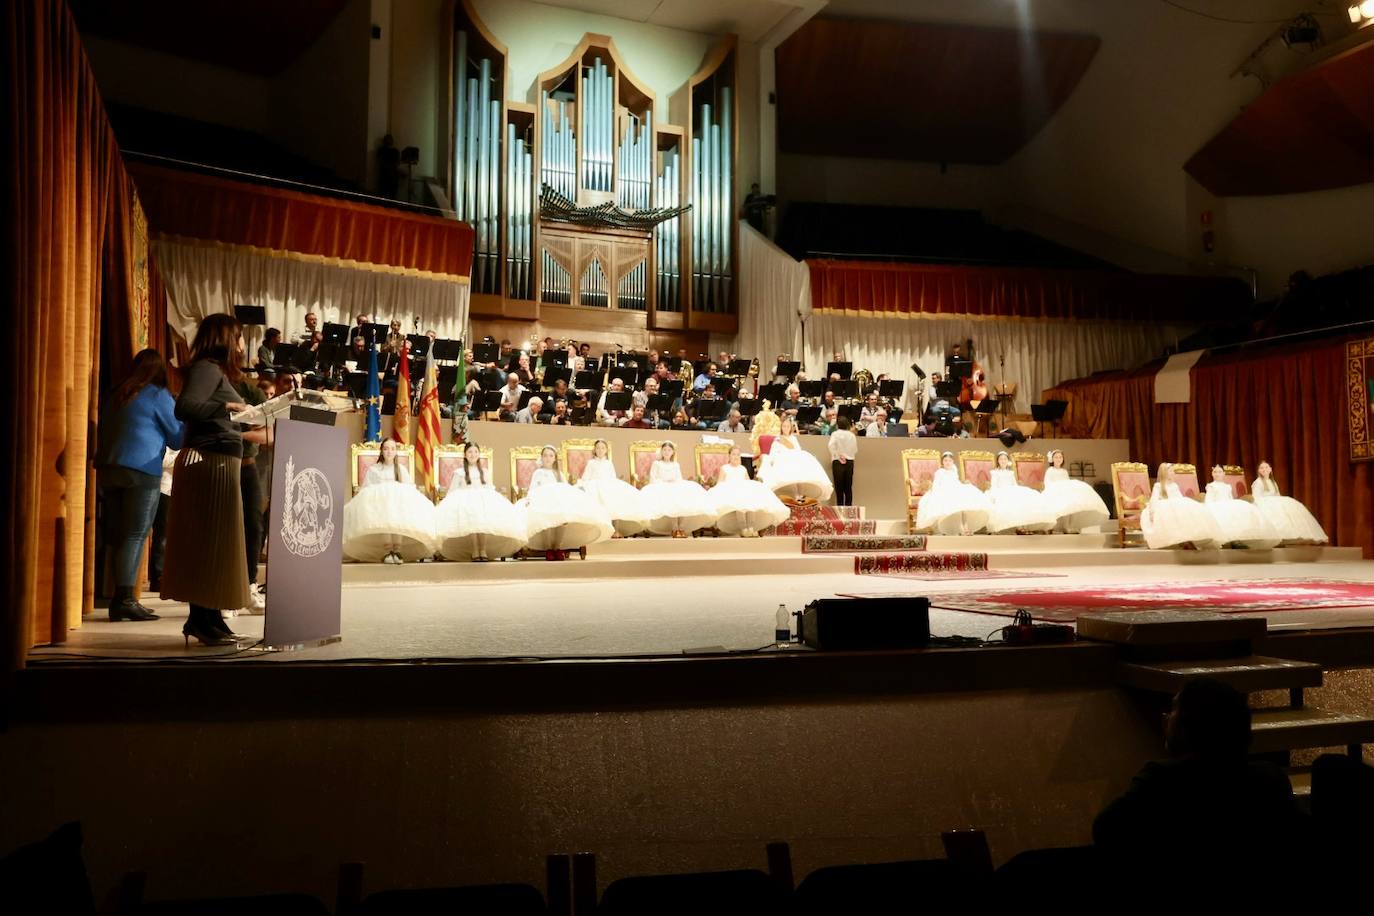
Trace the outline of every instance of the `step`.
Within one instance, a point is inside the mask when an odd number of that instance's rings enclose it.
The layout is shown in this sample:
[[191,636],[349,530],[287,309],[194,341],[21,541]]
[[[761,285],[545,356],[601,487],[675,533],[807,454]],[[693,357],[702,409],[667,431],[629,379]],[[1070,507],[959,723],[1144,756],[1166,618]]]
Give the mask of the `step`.
[[1254,655],[1233,658],[1180,661],[1130,662],[1118,664],[1117,678],[1123,685],[1173,696],[1188,680],[1206,677],[1221,681],[1244,693],[1297,688],[1317,687],[1322,685],[1322,667],[1316,663]]
[[802,552],[807,553],[851,553],[869,551],[885,551],[889,552],[910,551],[922,551],[926,549],[927,537],[920,535],[807,535],[802,537]]
[[1156,646],[1178,644],[1236,642],[1260,638],[1267,632],[1264,619],[1197,610],[1167,610],[1113,611],[1080,615],[1076,622],[1078,637],[1131,646]]
[[1294,709],[1286,708],[1254,710],[1252,714],[1252,736],[1251,753],[1258,754],[1301,748],[1345,747],[1374,742],[1374,718],[1349,713],[1328,711],[1312,707]]
[[1308,767],[1294,767],[1286,769],[1294,795],[1298,797],[1310,797],[1312,785],[1312,770]]

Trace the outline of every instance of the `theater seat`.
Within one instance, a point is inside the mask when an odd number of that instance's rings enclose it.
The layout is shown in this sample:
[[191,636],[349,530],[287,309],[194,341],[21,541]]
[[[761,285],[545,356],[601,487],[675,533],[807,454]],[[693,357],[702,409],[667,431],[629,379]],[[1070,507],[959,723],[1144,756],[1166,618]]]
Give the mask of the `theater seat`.
[[757,870],[728,871],[624,878],[611,883],[603,894],[597,916],[718,916],[729,914],[765,916],[787,912],[788,895],[764,872]]

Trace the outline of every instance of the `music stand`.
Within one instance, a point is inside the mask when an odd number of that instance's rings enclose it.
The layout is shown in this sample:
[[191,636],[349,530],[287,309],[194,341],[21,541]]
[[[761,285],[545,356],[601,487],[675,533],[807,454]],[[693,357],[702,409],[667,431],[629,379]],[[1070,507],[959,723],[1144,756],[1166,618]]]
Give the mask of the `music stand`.
[[980,402],[973,410],[976,426],[975,432],[982,431],[994,413],[998,410],[999,402],[993,399],[982,399]]
[[828,380],[832,375],[838,375],[840,380],[847,380],[851,378],[853,370],[853,365],[852,361],[832,361],[827,364],[825,376]]
[[697,399],[696,404],[696,416],[698,421],[716,425],[725,417],[730,402],[721,398],[713,399]]
[[842,416],[848,417],[853,424],[857,424],[861,415],[862,409],[862,405],[858,404],[845,404],[839,406],[837,413],[837,417]]
[[962,385],[958,380],[952,379],[944,379],[935,386],[936,397],[947,399],[957,400],[962,390]]
[[598,388],[601,376],[596,371],[588,370],[576,372],[575,381],[573,386],[575,390],[584,391]]
[[480,413],[496,413],[500,411],[503,398],[501,390],[481,391],[474,399],[474,409]]
[[763,403],[761,399],[754,398],[739,401],[737,407],[743,418],[749,418],[757,416],[763,410]]
[[910,430],[908,425],[903,423],[889,423],[887,431],[888,437],[901,437],[903,438],[910,437]]
[[636,388],[638,384],[640,370],[634,367],[618,366],[610,370],[609,381],[613,381],[619,379],[623,381],[627,390],[632,390]]
[[546,386],[551,387],[559,380],[566,381],[571,388],[572,380],[572,370],[565,366],[555,366],[551,367],[546,367],[543,374],[543,381]]
[[660,416],[670,413],[675,399],[667,394],[661,393],[649,397],[646,402],[646,413],[656,413]]
[[728,368],[723,368],[724,374],[739,378],[746,377],[749,373],[752,366],[752,360],[748,359],[734,359],[729,362]]
[[435,339],[433,343],[433,356],[436,361],[455,362],[463,358],[463,348],[461,340],[443,339]]
[[798,407],[796,418],[796,422],[799,427],[807,426],[815,424],[819,418],[821,410],[820,405]]
[[774,377],[784,377],[791,381],[801,370],[801,365],[800,361],[780,361],[776,364]]
[[261,326],[267,324],[265,307],[253,305],[235,305],[233,309],[235,317],[243,326]]
[[387,340],[390,332],[389,325],[373,322],[364,326],[366,329],[365,337],[370,335],[370,341],[375,345],[383,343]]
[[628,413],[631,408],[632,396],[630,392],[626,391],[615,392],[611,391],[607,391],[605,395],[604,405],[603,409],[608,412],[619,411]]
[[972,365],[972,361],[962,357],[955,359],[951,359],[948,366],[948,379],[955,380],[961,380],[970,376],[973,370]]
[[663,383],[660,387],[660,392],[671,397],[674,400],[681,399],[684,395],[686,388],[686,383],[680,379],[673,379]]
[[413,333],[406,335],[412,354],[417,354],[426,352],[429,348],[429,339],[427,335]]
[[353,397],[358,400],[364,400],[368,397],[367,393],[368,379],[368,373],[364,371],[362,372],[353,372],[345,373],[344,380],[344,384],[346,388]]
[[859,397],[858,381],[852,379],[831,383],[830,390],[833,391],[836,398],[847,398],[851,399]]
[[880,397],[884,397],[895,401],[901,398],[904,392],[904,381],[900,380],[884,379],[878,383],[878,392]]
[[499,362],[500,348],[499,344],[491,343],[482,343],[474,346],[474,361],[483,365],[491,363]]
[[546,350],[542,357],[546,370],[552,367],[563,368],[567,368],[569,360],[568,355],[566,350]]
[[786,395],[786,386],[781,383],[772,383],[761,386],[758,395],[758,399],[762,401],[766,400],[775,407],[780,406]]
[[1037,422],[1037,434],[1043,435],[1043,423],[1050,423],[1054,432],[1054,438],[1058,438],[1057,429],[1057,424],[1063,417],[1068,405],[1068,401],[1058,400],[1051,400],[1043,404],[1031,404],[1031,418]]
[[672,356],[660,357],[660,361],[664,362],[667,368],[675,375],[680,372],[682,361],[681,357]]
[[799,389],[801,397],[814,398],[818,398],[822,397],[828,384],[826,380],[823,379],[819,380],[809,380],[799,383]]
[[322,331],[322,342],[347,347],[350,342],[349,334],[350,329],[348,325],[326,322]]
[[[453,391],[457,382],[458,366],[438,366],[436,370],[436,386],[441,402],[450,400],[453,396]],[[412,390],[418,390],[417,386],[412,384]]]

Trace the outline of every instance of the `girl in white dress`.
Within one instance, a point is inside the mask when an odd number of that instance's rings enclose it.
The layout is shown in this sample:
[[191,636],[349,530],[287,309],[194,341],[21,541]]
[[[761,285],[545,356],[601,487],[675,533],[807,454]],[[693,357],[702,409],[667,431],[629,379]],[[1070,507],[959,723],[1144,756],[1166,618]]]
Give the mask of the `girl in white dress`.
[[1281,495],[1277,484],[1272,478],[1272,466],[1266,461],[1261,461],[1258,467],[1258,476],[1252,484],[1252,494],[1254,505],[1275,530],[1284,543],[1298,543],[1325,544],[1330,540],[1321,525],[1307,508],[1295,499]]
[[584,492],[564,482],[557,466],[557,452],[550,444],[541,451],[540,464],[531,477],[526,497],[516,504],[524,510],[526,518],[527,546],[531,549],[544,551],[547,560],[565,560],[570,550],[585,550],[586,545],[611,537],[614,529],[610,516],[602,506]]
[[1054,449],[1048,455],[1049,464],[1044,475],[1043,496],[1057,517],[1057,529],[1065,533],[1076,534],[1086,528],[1099,527],[1110,518],[1110,512],[1106,504],[1094,489],[1084,481],[1071,479],[1064,466],[1065,456],[1061,450]]
[[1149,549],[1161,549],[1179,547],[1190,544],[1199,549],[1215,547],[1222,541],[1223,536],[1212,516],[1200,502],[1184,495],[1173,479],[1172,464],[1164,463],[1159,466],[1157,478],[1151,497],[1141,516],[1141,529]]
[[996,466],[991,473],[991,484],[987,495],[990,507],[986,528],[992,533],[1001,533],[1021,531],[1048,531],[1055,526],[1058,518],[1040,492],[1017,483],[1012,462],[1008,453],[1003,451],[996,456]]
[[382,442],[379,460],[368,469],[358,493],[346,504],[344,514],[343,551],[348,558],[363,562],[383,562],[394,564],[420,560],[435,554],[436,507],[414,487],[409,470],[395,461],[397,446],[393,439]]
[[958,534],[969,535],[986,527],[990,509],[989,499],[979,488],[960,479],[953,452],[943,452],[940,469],[935,472],[930,489],[920,497],[916,521],[917,529],[948,535]]
[[707,494],[719,517],[715,527],[724,534],[738,534],[745,537],[759,537],[759,529],[776,525],[790,517],[790,511],[766,485],[749,478],[748,472],[741,463],[741,449],[734,445],[729,451],[729,462],[720,467],[714,484]]
[[606,440],[597,439],[594,444],[592,457],[587,463],[577,485],[607,511],[613,521],[615,538],[632,536],[646,530],[649,524],[649,515],[640,491],[630,484],[617,477]]
[[525,546],[527,537],[525,518],[515,506],[496,492],[490,469],[484,462],[478,444],[468,442],[464,449],[462,467],[455,470],[448,491],[436,510],[439,554],[450,560],[467,561],[484,561],[511,556]]
[[652,465],[648,484],[640,491],[650,518],[650,530],[656,534],[670,534],[676,538],[684,538],[697,529],[710,526],[715,523],[717,516],[706,491],[697,482],[683,479],[680,467],[675,457],[675,447],[671,441],[664,441],[660,449],[659,457]]
[[833,492],[833,484],[816,458],[801,448],[796,431],[795,420],[789,415],[782,418],[781,427],[759,469],[759,477],[766,486],[784,499],[792,499],[798,503],[827,501]]
[[1224,469],[1219,464],[1212,469],[1212,481],[1206,486],[1204,506],[1212,515],[1222,533],[1222,544],[1237,544],[1249,548],[1271,548],[1279,544],[1280,538],[1258,510],[1249,502],[1235,498],[1232,486],[1226,482]]

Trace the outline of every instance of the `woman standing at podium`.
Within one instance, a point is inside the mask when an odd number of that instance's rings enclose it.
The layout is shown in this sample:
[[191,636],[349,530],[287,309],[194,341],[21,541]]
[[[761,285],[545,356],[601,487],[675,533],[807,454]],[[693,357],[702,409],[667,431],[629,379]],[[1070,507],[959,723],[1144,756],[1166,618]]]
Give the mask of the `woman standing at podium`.
[[1307,508],[1298,500],[1282,495],[1272,475],[1273,468],[1268,461],[1261,461],[1257,469],[1259,473],[1252,486],[1252,495],[1255,507],[1259,510],[1285,543],[1325,544],[1330,540],[1321,525]]
[[381,443],[379,460],[369,468],[358,492],[344,507],[343,552],[348,558],[364,562],[382,562],[393,564],[420,560],[435,554],[435,506],[415,488],[410,470],[396,460],[397,444],[390,438]]
[[483,463],[480,446],[469,441],[464,447],[462,467],[456,469],[450,480],[448,491],[436,510],[436,541],[440,554],[450,560],[482,562],[511,556],[525,546],[527,541],[526,520],[515,506],[495,491],[490,468]]
[[525,511],[528,547],[533,550],[543,550],[547,560],[564,560],[570,550],[585,550],[586,545],[612,537],[614,529],[609,513],[587,494],[565,482],[557,466],[557,452],[551,444],[541,450],[540,464],[531,477],[526,497],[517,505]]
[[587,463],[578,482],[577,486],[594,499],[611,517],[615,530],[613,537],[628,537],[646,530],[649,525],[649,515],[641,491],[617,477],[606,439],[596,439],[593,448],[593,456]]

